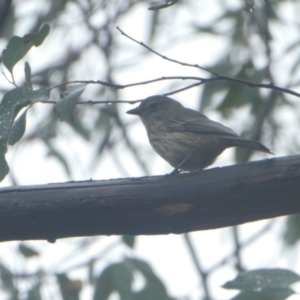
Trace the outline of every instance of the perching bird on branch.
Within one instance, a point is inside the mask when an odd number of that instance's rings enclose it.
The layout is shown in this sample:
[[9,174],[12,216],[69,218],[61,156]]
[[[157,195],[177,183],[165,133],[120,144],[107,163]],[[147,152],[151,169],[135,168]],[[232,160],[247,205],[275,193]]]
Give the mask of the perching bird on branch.
[[232,130],[217,122],[211,120],[199,112],[185,107],[178,102],[166,96],[153,96],[146,99],[137,107],[128,111],[128,114],[138,115],[141,119],[146,129],[150,143],[156,152],[171,165],[177,169],[174,170],[188,170],[186,171],[200,170],[212,164],[217,157],[227,148],[234,147],[241,147],[273,154],[270,150],[259,142],[254,140],[247,139],[240,137]]

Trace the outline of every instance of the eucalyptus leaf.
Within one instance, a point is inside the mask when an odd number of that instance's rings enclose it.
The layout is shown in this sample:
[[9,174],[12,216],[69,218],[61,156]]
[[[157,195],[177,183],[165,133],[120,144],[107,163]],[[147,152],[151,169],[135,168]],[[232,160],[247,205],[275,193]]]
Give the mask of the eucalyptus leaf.
[[93,297],[93,300],[106,300],[108,299],[110,295],[115,289],[112,278],[111,274],[111,270],[108,266],[107,268],[103,270],[103,271],[99,276],[96,281],[96,285]]
[[70,93],[57,103],[54,108],[54,111],[61,121],[65,121],[71,125],[76,128],[77,124],[74,111],[76,106],[76,102],[77,102],[79,97],[85,89],[80,89],[78,90],[73,91],[75,92]]
[[32,43],[35,47],[37,47],[41,45],[48,34],[49,34],[50,30],[50,25],[48,24],[44,24],[38,33],[32,33],[26,34],[23,38],[26,42],[28,41]]
[[9,133],[13,122],[15,117],[20,110],[21,109],[30,103],[30,97],[31,91],[26,88],[15,88],[4,95],[0,104],[0,181],[8,174],[9,170],[8,164],[5,159],[5,155],[7,151],[7,145]]
[[38,252],[32,248],[22,243],[20,243],[18,249],[21,254],[26,258],[30,258],[34,257],[39,256],[39,252]]
[[83,137],[87,139],[89,138],[89,134],[88,132],[83,126],[76,116],[75,113],[76,102],[78,101],[79,97],[85,89],[85,85],[79,85],[70,89],[66,92],[67,94],[64,98],[57,103],[54,108],[54,113],[58,116],[61,121],[64,121],[68,123],[76,132],[80,133]]
[[296,282],[300,281],[300,276],[292,271],[284,269],[258,269],[256,270],[240,273],[235,279],[224,284],[223,287],[229,289],[237,289],[245,291],[250,291],[261,290],[265,288],[288,288],[292,284]]
[[75,280],[70,280],[66,274],[64,273],[60,273],[62,274],[57,274],[56,276],[58,280],[61,293],[63,300],[79,300],[79,294],[82,288],[82,284],[81,281]]
[[25,69],[24,67],[25,77],[26,87],[30,88],[31,89],[32,89],[31,78],[31,68],[28,62],[25,62]]
[[298,214],[294,215],[292,215],[287,217],[283,236],[284,242],[289,246],[295,246],[295,245],[300,239],[300,215]]
[[40,288],[41,288],[39,281],[38,283],[32,286],[28,292],[26,300],[42,300]]
[[12,272],[5,266],[4,265],[0,263],[0,272],[1,284],[1,288],[7,291],[8,291],[12,294],[14,294],[16,290],[15,287],[13,280],[14,280]]
[[0,139],[0,181],[2,181],[8,173],[9,172],[9,168],[5,158],[6,148],[6,141],[4,144]]
[[26,109],[21,115],[14,123],[9,133],[8,139],[8,143],[9,145],[13,145],[16,143],[21,139],[25,132],[26,126],[26,117],[28,109]]
[[180,0],[166,0],[166,2],[164,3],[157,4],[153,5],[148,8],[150,10],[156,10],[166,8],[171,6],[178,2]]
[[261,291],[248,291],[239,293],[238,295],[230,299],[233,300],[266,300],[270,299],[275,300],[284,300],[295,293],[292,290],[288,288],[274,288],[272,289],[264,289]]
[[134,295],[131,290],[131,286],[133,281],[133,274],[131,270],[125,263],[121,262],[119,263],[115,263],[110,265],[105,269],[103,271],[98,278],[96,283],[96,287],[94,295],[93,300],[107,300],[112,292],[115,291],[119,293],[121,299],[134,300]]
[[131,300],[135,300],[134,297],[133,291],[132,291],[131,287],[133,280],[133,275],[132,271],[126,264],[122,263],[120,263],[112,265],[112,272],[113,282],[116,290],[119,294],[121,299]]
[[133,248],[135,243],[135,236],[129,235],[123,235],[122,238],[122,240],[128,247]]
[[47,24],[45,24],[38,33],[26,34],[24,37],[14,36],[11,38],[6,48],[2,53],[2,59],[4,64],[8,70],[12,73],[13,68],[18,61],[23,58],[33,45],[37,47],[43,42],[45,38],[48,34],[50,30],[50,26]]
[[6,93],[3,98],[0,104],[0,138],[7,138],[13,122],[16,116],[21,109],[29,105],[34,102],[38,101],[49,94],[49,90],[39,90],[33,91],[25,87],[18,87]]
[[211,105],[214,99],[214,96],[218,94],[219,93],[226,92],[224,91],[228,90],[228,83],[222,82],[213,82],[209,83],[206,83],[203,89],[202,95],[201,98],[199,110],[203,113],[205,109]]
[[149,300],[153,299],[160,300],[166,300],[171,298],[167,295],[167,291],[163,283],[154,272],[151,267],[148,263],[139,259],[133,258],[127,258],[128,262],[133,265],[135,269],[139,271],[143,276],[146,282],[145,287],[141,290],[135,294],[137,300]]
[[[9,170],[8,166],[5,160],[5,154],[7,150],[7,144],[9,141],[12,145],[19,140],[22,136],[24,134],[25,126],[26,113],[18,119],[16,123],[13,125],[14,120],[21,109],[31,104],[40,100],[41,98],[48,97],[50,90],[44,89],[33,91],[26,87],[18,87],[8,92],[4,95],[0,104],[0,181],[6,176]],[[9,134],[12,130],[12,135]]]
[[22,88],[18,87],[6,93],[3,98],[0,105],[0,137],[7,137],[11,126],[14,119],[20,110],[24,107],[30,104],[31,102],[32,91],[30,89],[23,87]]

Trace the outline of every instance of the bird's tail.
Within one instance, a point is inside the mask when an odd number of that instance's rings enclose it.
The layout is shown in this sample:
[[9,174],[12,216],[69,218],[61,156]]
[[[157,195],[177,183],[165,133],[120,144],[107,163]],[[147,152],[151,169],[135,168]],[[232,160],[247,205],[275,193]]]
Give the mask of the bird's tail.
[[259,142],[254,140],[247,139],[241,138],[230,138],[228,140],[232,148],[233,147],[237,147],[248,148],[254,150],[265,152],[270,154],[274,154],[269,149]]

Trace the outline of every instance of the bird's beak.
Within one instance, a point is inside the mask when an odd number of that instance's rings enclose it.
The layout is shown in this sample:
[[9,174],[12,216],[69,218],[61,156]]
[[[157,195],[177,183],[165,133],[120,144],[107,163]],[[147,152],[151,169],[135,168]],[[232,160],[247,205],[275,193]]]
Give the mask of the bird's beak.
[[126,112],[128,114],[136,115],[140,115],[141,114],[141,110],[139,105],[138,107],[137,107]]

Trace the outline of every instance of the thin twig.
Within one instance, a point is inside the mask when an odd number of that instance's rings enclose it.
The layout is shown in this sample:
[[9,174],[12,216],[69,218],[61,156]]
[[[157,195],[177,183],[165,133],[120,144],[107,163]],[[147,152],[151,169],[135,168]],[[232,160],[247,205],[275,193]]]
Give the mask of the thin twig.
[[207,277],[208,273],[204,271],[197,256],[193,244],[192,246],[192,242],[188,233],[185,233],[183,236],[187,245],[189,251],[191,255],[192,259],[197,271],[204,290],[205,298],[206,299],[211,299],[210,296],[210,294],[207,283]]
[[[194,80],[198,82],[183,88],[164,94],[165,95],[169,95],[177,93],[182,91],[188,89],[207,83],[218,81],[227,81],[241,84],[246,85],[251,88],[261,88],[275,90],[295,96],[300,98],[300,93],[299,93],[287,88],[284,88],[274,85],[271,83],[266,84],[262,83],[253,82],[241,79],[228,77],[223,75],[218,75],[215,77],[207,78],[192,76],[167,76],[139,82],[121,85],[117,84],[114,84],[98,80],[99,81],[87,80],[80,80],[64,82],[57,85],[49,88],[49,90],[66,85],[73,84],[98,84],[110,87],[116,89],[124,89],[130,87],[141,85],[144,85],[156,82],[167,80]],[[143,100],[136,100],[134,101],[128,101],[125,103],[137,103]],[[94,102],[99,104],[104,103],[108,102],[102,102]],[[125,101],[120,102],[116,101],[113,103],[121,103]]]
[[[251,237],[246,241],[243,243],[241,243],[241,248],[243,248],[253,243],[254,242],[270,229],[271,227],[274,223],[273,221],[269,221],[266,226],[261,229],[261,230],[257,232]],[[235,250],[222,259],[208,270],[207,271],[208,274],[210,274],[224,265],[231,259],[235,256]]]
[[121,85],[119,84],[115,84],[99,80],[81,80],[69,81],[63,82],[57,85],[50,87],[49,90],[63,86],[71,84],[99,84],[101,85],[110,87],[114,89],[124,89],[130,87],[138,86],[165,80],[176,80],[174,79],[181,80],[191,80],[204,81],[211,80],[211,78],[204,78],[192,76],[171,76],[167,77],[162,77],[144,81],[140,82],[133,83]]
[[[89,100],[85,101],[80,101],[75,103],[81,105],[92,104],[90,105],[99,104],[114,104],[118,103],[133,104],[143,101],[141,100]],[[56,104],[60,101],[50,100],[39,100],[38,103],[49,104]]]
[[[269,95],[266,101],[261,105],[262,107],[259,111],[256,118],[255,123],[252,130],[251,138],[256,140],[260,140],[262,129],[263,124],[266,118],[270,113],[277,101],[276,102],[277,97],[276,96],[277,93],[274,88]],[[265,27],[262,29],[261,23],[255,18],[256,14],[250,14],[253,18],[259,30],[259,33],[263,42],[265,45],[267,60],[268,60],[267,67],[267,74],[271,83],[273,80],[271,69],[270,70],[272,61],[271,58],[272,56],[270,44],[270,32],[268,24],[268,21],[265,23]],[[234,245],[235,247],[235,254],[236,260],[235,267],[239,272],[244,271],[241,254],[242,246],[239,237],[238,226],[234,226],[232,229]],[[252,151],[247,150],[243,152],[241,161],[244,163],[248,161]],[[268,20],[267,7],[267,1],[265,1],[264,10],[265,15],[265,19]]]
[[[200,66],[196,64],[191,64],[179,61],[168,57],[161,54],[142,42],[140,42],[136,40],[124,32],[118,27],[117,28],[122,35],[123,35],[134,42],[142,46],[147,49],[147,50],[164,59],[171,62],[179,64],[183,66],[192,67],[200,69],[209,72],[209,73],[214,75],[215,77],[205,79],[201,77],[201,81],[204,83],[215,81],[227,81],[234,82],[246,85],[253,89],[253,87],[260,88],[271,89],[276,90],[299,97],[300,97],[300,93],[298,93],[294,91],[287,88],[283,88],[275,85],[271,83],[266,84],[253,82],[245,80],[227,76],[216,73],[210,70]],[[181,77],[182,80],[185,77]]]
[[179,89],[163,94],[164,95],[166,96],[181,92],[185,90],[190,89],[197,86],[202,85],[204,83],[206,83],[202,81],[202,82],[195,83]]
[[2,69],[2,74],[3,74],[5,78],[8,82],[16,87],[17,87],[17,86],[14,80],[13,73],[11,73],[12,75],[12,81],[10,80],[9,79],[4,71]]
[[193,67],[196,68],[201,69],[210,73],[217,76],[218,74],[205,68],[200,66],[196,64],[191,64],[183,62],[173,59],[167,57],[161,54],[150,47],[142,42],[140,42],[135,39],[127,34],[123,31],[117,26],[116,28],[120,31],[120,33],[129,39],[145,48],[149,51],[155,54],[164,59],[183,66]]
[[236,258],[235,269],[239,272],[245,271],[244,270],[242,263],[241,252],[242,247],[240,242],[239,239],[238,230],[238,226],[233,226],[232,229],[233,236],[234,240],[234,244],[235,248],[234,254]]

